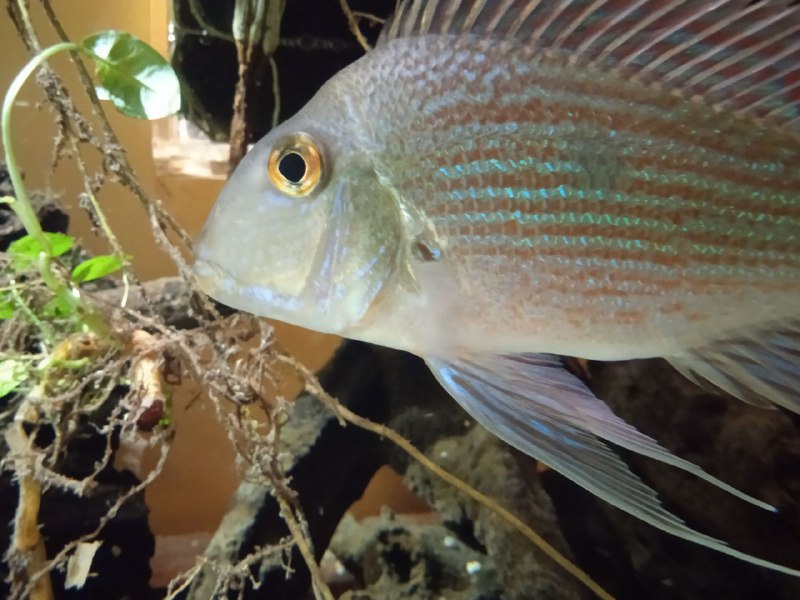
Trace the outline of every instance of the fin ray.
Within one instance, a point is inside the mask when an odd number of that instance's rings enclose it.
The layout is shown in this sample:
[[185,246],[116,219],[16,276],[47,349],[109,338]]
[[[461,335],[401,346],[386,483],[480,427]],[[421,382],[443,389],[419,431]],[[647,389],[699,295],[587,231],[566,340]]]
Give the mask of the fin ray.
[[[571,59],[599,65],[647,83],[656,83],[687,99],[701,98],[707,104],[783,129],[795,131],[800,115],[800,91],[795,84],[800,78],[800,45],[796,36],[800,28],[800,5],[789,0],[715,0],[701,3],[683,0],[478,0],[405,0],[382,33],[379,45],[400,38],[424,35],[474,35],[514,39],[526,45],[570,53]],[[747,94],[730,93],[746,88]]]
[[496,392],[510,394],[521,402],[525,402],[532,411],[537,402],[540,411],[546,410],[549,420],[559,423],[567,424],[622,447],[684,470],[748,502],[767,510],[775,510],[771,506],[740,491],[714,477],[698,466],[675,455],[663,447],[654,439],[643,434],[614,414],[606,404],[600,400],[576,377],[563,368],[560,359],[549,355],[522,354],[502,357],[481,357],[481,368],[491,367],[492,373],[503,382],[503,389],[495,387]]
[[[630,471],[625,463],[605,444],[595,436],[600,430],[606,439],[641,452],[690,471],[715,483],[715,479],[699,468],[676,457],[619,419],[576,378],[563,369],[556,358],[546,355],[517,355],[513,356],[478,356],[449,360],[427,357],[427,362],[440,383],[473,417],[490,431],[511,445],[548,465],[599,497],[654,526],[674,535],[757,565],[799,577],[799,571],[752,556],[729,547],[722,541],[692,529],[660,504],[656,492]],[[738,491],[740,497],[749,498]]]
[[681,355],[665,357],[674,367],[691,380],[705,387],[720,389],[737,398],[761,406],[778,405],[800,414],[800,322],[790,322],[779,330],[762,330],[749,334],[742,334],[689,350]]

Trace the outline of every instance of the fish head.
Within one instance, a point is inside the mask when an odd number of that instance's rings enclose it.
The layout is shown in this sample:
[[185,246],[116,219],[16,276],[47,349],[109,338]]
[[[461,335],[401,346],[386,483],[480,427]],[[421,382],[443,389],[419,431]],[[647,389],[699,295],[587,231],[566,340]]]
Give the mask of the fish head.
[[293,117],[260,140],[244,158],[223,189],[195,245],[195,271],[200,289],[227,306],[320,331],[345,335],[365,318],[396,270],[401,234],[400,220],[392,192],[378,177],[370,156],[356,140],[351,127],[344,118],[322,118],[318,111],[308,110]]

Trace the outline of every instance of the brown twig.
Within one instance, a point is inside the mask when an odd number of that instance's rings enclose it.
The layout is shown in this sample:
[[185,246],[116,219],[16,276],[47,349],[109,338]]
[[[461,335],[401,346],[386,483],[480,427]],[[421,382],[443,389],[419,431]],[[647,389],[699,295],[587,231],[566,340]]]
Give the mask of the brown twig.
[[38,517],[42,491],[41,485],[35,477],[36,468],[29,462],[40,460],[31,449],[31,442],[23,427],[24,422],[35,423],[38,419],[37,411],[28,401],[24,401],[18,409],[14,424],[6,433],[5,439],[11,452],[15,457],[19,489],[19,498],[13,524],[12,544],[6,557],[12,568],[15,584],[14,589],[21,585],[27,586],[29,598],[33,600],[49,600],[53,598],[52,585],[48,574],[37,577],[37,573],[41,571],[47,560],[44,542],[40,533]]
[[[602,600],[614,600],[613,596],[608,593],[587,574],[516,516],[501,505],[494,499],[482,493],[435,463],[406,439],[390,428],[357,415],[330,396],[328,402],[336,403],[338,415],[354,425],[388,439],[432,473],[498,515],[527,538],[547,556],[577,579]],[[321,390],[317,390],[317,394],[327,395]]]
[[[248,577],[250,568],[266,558],[289,549],[294,542],[289,538],[281,543],[258,549],[234,564],[220,564],[205,557],[198,557],[196,564],[188,570],[176,576],[169,582],[164,600],[173,600],[189,589],[194,580],[204,568],[211,568],[216,574],[213,585],[209,590],[210,597],[217,598],[225,591],[232,579]],[[186,598],[192,599],[191,593]]]
[[151,431],[159,422],[163,416],[167,403],[166,385],[162,373],[163,360],[159,340],[154,336],[143,330],[137,330],[131,335],[130,350],[134,357],[131,369],[131,396],[135,398],[135,404],[133,408],[133,419],[140,430]]
[[[178,227],[162,207],[151,199],[137,178],[124,150],[111,126],[104,109],[97,95],[91,76],[83,63],[75,59],[74,63],[78,72],[82,87],[88,97],[93,115],[97,118],[102,132],[102,140],[98,140],[87,124],[82,131],[104,156],[104,165],[108,173],[130,190],[148,212],[153,212],[164,235],[157,237],[158,244],[170,246],[168,231],[174,233],[187,248],[191,248],[191,240],[183,229]],[[28,14],[24,12],[21,16],[20,33],[28,47],[35,51],[42,47]],[[59,85],[59,94],[48,93],[47,98],[70,120],[75,118],[75,112],[66,110],[64,103],[70,98],[60,80],[53,72],[53,78]],[[52,8],[50,0],[41,0],[47,18],[61,40],[68,41],[66,33]],[[8,0],[17,4],[23,4],[25,0]]]
[[281,512],[294,541],[304,560],[310,572],[315,595],[317,599],[334,600],[333,594],[325,581],[320,568],[315,558],[311,540],[306,527],[303,527],[295,512],[299,507],[295,506],[287,499],[284,491],[276,490],[276,497],[281,508]]
[[48,577],[50,571],[66,562],[71,552],[81,544],[94,540],[106,526],[116,515],[122,506],[134,496],[144,491],[162,472],[171,447],[174,431],[170,429],[161,432],[152,442],[158,442],[160,450],[159,458],[155,467],[143,481],[127,490],[124,494],[120,495],[115,502],[100,520],[94,530],[66,544],[53,558],[42,565],[40,569],[31,576],[29,584],[20,597],[25,598],[29,597],[31,591],[42,578]]
[[358,22],[358,16],[350,7],[347,0],[339,0],[340,6],[348,22],[349,27],[358,42],[367,53],[371,49],[371,46],[361,31]]
[[251,131],[251,124],[248,118],[248,101],[262,72],[261,65],[266,58],[269,64],[272,80],[274,103],[273,126],[278,122],[280,105],[277,72],[277,65],[272,57],[279,43],[280,26],[285,6],[285,0],[237,0],[234,11],[234,33],[233,37],[237,52],[238,66],[238,78],[235,91],[230,134],[229,175],[234,170],[246,153]]

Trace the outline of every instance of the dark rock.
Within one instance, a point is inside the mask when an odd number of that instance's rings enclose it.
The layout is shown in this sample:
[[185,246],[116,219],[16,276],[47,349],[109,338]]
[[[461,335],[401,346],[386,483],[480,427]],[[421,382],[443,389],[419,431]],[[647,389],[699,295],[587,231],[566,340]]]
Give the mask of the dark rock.
[[[410,488],[428,502],[457,537],[480,551],[482,564],[493,566],[504,600],[549,599],[567,599],[580,597],[580,587],[574,579],[557,566],[525,537],[494,513],[428,472],[420,464],[412,463],[406,471],[406,480]],[[427,453],[449,471],[499,503],[521,519],[565,555],[571,554],[561,534],[552,504],[539,482],[534,461],[518,453],[492,436],[482,427],[476,425],[462,435],[442,438]]]
[[[148,511],[142,492],[132,496],[100,532],[96,540],[102,542],[92,561],[91,575],[82,589],[64,590],[64,570],[54,570],[51,574],[55,598],[150,598],[153,593],[149,586],[150,572],[149,562],[154,550],[155,542],[148,524]],[[96,484],[81,495],[52,486],[43,491],[38,518],[48,557],[53,557],[69,543],[94,530],[115,501],[140,482],[131,473],[108,466],[95,476]],[[105,438],[87,421],[79,425],[68,446],[64,448],[57,469],[60,475],[77,480],[92,474],[106,447]],[[12,533],[11,526],[16,509],[18,496],[17,484],[9,474],[4,474],[0,479],[0,536],[3,541],[2,553],[6,552]],[[6,598],[9,592],[7,585],[8,565],[4,560],[0,572],[3,583],[0,587],[0,594]]]
[[[383,464],[379,440],[373,435],[353,427],[342,428],[327,407],[308,395],[303,395],[294,402],[289,421],[283,426],[281,440],[291,461],[286,470],[308,521],[318,561],[324,552],[345,511],[358,499],[376,470]],[[280,513],[278,503],[267,487],[245,482],[239,488],[231,510],[216,533],[205,554],[208,559],[224,563],[236,563],[259,547],[279,544],[289,533]],[[321,382],[331,394],[346,399],[352,409],[371,418],[383,419],[387,405],[380,401],[385,394],[376,357],[368,345],[352,344],[344,347],[320,375]],[[292,600],[301,597],[309,587],[310,574],[297,551],[291,555],[292,572],[287,572],[282,553],[268,558],[261,564],[257,579],[270,590],[270,598]],[[191,586],[189,598],[210,598],[217,585],[217,575],[212,567],[202,570]],[[241,592],[243,598],[256,598],[262,593],[244,580]]]
[[[325,370],[324,381],[346,405],[363,384],[371,390],[361,412],[388,423],[447,468],[504,505],[567,554],[573,554],[578,564],[617,598],[798,598],[797,581],[667,535],[608,505],[551,470],[538,478],[534,461],[510,449],[474,425],[433,379],[423,362],[404,353],[348,342]],[[798,555],[797,512],[792,494],[800,474],[791,468],[797,436],[795,419],[785,413],[760,409],[699,390],[662,361],[592,365],[592,386],[619,414],[682,455],[741,488],[783,508],[778,516],[752,507],[703,482],[651,460],[625,454],[632,467],[661,494],[668,508],[701,530],[731,542],[735,547],[785,564]],[[358,498],[376,464],[389,464],[405,475],[410,488],[430,504],[454,539],[482,556],[482,563],[492,568],[506,598],[563,598],[584,596],[588,593],[528,542],[487,511],[437,479],[388,443],[359,447],[350,440],[354,427],[340,428],[324,408],[312,419],[308,417],[310,397],[299,401],[306,436],[319,426],[318,443],[334,434],[338,450],[302,456],[317,468],[307,470],[312,482],[293,476],[293,485],[315,498],[317,508],[336,502],[337,510],[324,509],[324,519],[337,524],[347,504],[335,497]],[[413,590],[420,598],[443,587],[441,581],[429,575],[439,559],[422,551],[415,535],[395,537],[387,547],[370,532],[361,553],[352,551],[347,565],[363,585],[362,595],[353,591],[351,598],[408,597],[411,581],[398,575],[420,564],[424,577],[414,579]],[[267,538],[249,535],[228,542],[226,560],[240,560],[254,544],[265,543]],[[288,582],[303,575],[302,567],[274,581],[275,598],[292,598]],[[275,510],[258,509],[254,521],[281,519]],[[319,478],[319,473],[341,473],[342,488]],[[360,478],[349,476],[355,467],[351,462],[370,461]],[[327,545],[327,537],[314,538],[318,555]],[[245,531],[270,530],[266,525],[253,523]],[[306,512],[313,529],[319,513]],[[309,589],[306,578],[292,590]]]
[[[674,468],[631,453],[622,453],[634,471],[656,490],[669,510],[685,519],[692,527],[725,541],[737,549],[795,568],[800,551],[800,522],[796,492],[800,477],[800,471],[789,467],[797,458],[800,430],[795,416],[781,410],[764,409],[699,389],[662,360],[591,364],[591,386],[598,396],[607,401],[618,415],[680,456],[698,464],[712,474],[750,494],[779,507],[778,515],[756,508],[711,485]],[[554,500],[567,540],[585,569],[618,598],[693,599],[720,597],[735,599],[758,598],[788,599],[800,597],[800,583],[797,579],[761,568],[668,535],[604,503],[552,471],[545,478],[545,485]]]
[[[528,598],[532,589],[541,598],[577,598],[577,584],[534,548],[532,544],[493,515],[409,461],[393,446],[350,425],[342,429],[326,407],[308,396],[300,396],[281,435],[292,448],[293,464],[288,471],[308,519],[318,559],[327,547],[331,536],[350,504],[361,496],[374,471],[383,464],[391,464],[397,471],[406,472],[410,487],[429,502],[442,518],[453,539],[473,549],[503,588],[503,598]],[[408,354],[347,341],[321,374],[322,384],[352,410],[374,420],[390,424],[456,474],[507,506],[566,553],[551,506],[537,482],[533,461],[521,457],[473,424],[436,382],[422,360]],[[286,532],[276,504],[267,491],[245,483],[205,556],[212,561],[237,562],[256,548],[276,543]],[[401,597],[412,592],[422,599],[443,585],[434,566],[448,563],[444,557],[399,551],[384,553],[370,565],[361,564],[361,573],[373,573],[378,581],[383,564],[394,571],[380,586],[380,597]],[[308,588],[308,574],[295,555],[289,574],[280,558],[266,562],[261,574],[273,598],[298,599]],[[214,569],[206,569],[194,583],[189,598],[208,598],[216,583]],[[260,592],[244,583],[243,598],[256,598]],[[399,581],[398,596],[389,591],[390,581]],[[419,568],[420,577],[411,578],[412,565]]]
[[330,548],[334,556],[349,570],[355,574],[362,589],[349,591],[341,596],[341,600],[402,600],[447,598],[451,600],[486,600],[502,597],[502,588],[492,561],[487,561],[484,553],[463,542],[447,527],[439,523],[425,524],[416,523],[408,517],[397,517],[385,510],[380,517],[357,522],[351,516],[345,516],[335,534]]

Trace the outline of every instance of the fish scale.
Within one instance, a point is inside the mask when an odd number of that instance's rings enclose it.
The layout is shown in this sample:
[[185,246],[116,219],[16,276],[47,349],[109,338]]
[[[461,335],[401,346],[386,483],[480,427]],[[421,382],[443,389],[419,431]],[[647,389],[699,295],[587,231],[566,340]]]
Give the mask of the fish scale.
[[[362,108],[361,119],[373,120],[380,116],[394,125],[377,132],[387,136],[370,142],[382,150],[385,174],[432,224],[447,255],[460,262],[460,276],[472,290],[482,285],[490,307],[470,297],[470,315],[489,309],[500,312],[491,324],[510,336],[520,329],[519,316],[563,324],[576,301],[564,295],[592,293],[595,303],[585,306],[580,330],[569,332],[574,346],[586,345],[598,336],[627,342],[642,331],[606,330],[607,315],[619,307],[619,294],[636,303],[627,280],[635,278],[645,283],[638,309],[626,308],[627,320],[646,323],[660,302],[674,319],[676,337],[687,331],[695,336],[698,321],[716,329],[729,315],[719,315],[717,299],[737,289],[742,304],[775,291],[751,318],[769,320],[793,312],[800,279],[800,194],[800,147],[793,136],[754,130],[736,118],[656,92],[648,86],[610,76],[601,82],[574,73],[580,68],[561,57],[532,57],[531,50],[512,43],[462,39],[416,38],[396,40],[372,53],[372,61],[359,70],[360,86],[373,87],[384,80],[394,80],[397,98],[426,90],[409,111],[406,105],[378,97]],[[442,55],[471,66],[465,83],[451,82],[428,63],[440,63]],[[392,132],[415,132],[403,144],[420,152],[395,156]],[[534,264],[536,273],[494,280],[500,269],[520,270],[520,258]],[[536,73],[535,84],[523,78],[499,78],[493,66],[500,62],[508,73]],[[688,294],[696,299],[684,315],[674,310],[676,300]],[[610,269],[599,286],[595,258],[606,261]],[[395,66],[382,59],[383,53],[404,57]],[[559,125],[569,121],[572,133],[565,136]],[[745,286],[759,286],[750,297],[744,297]],[[549,338],[557,334],[548,326],[540,332]],[[541,303],[547,295],[560,297],[558,302]],[[616,155],[599,159],[593,149]],[[590,329],[595,322],[605,325],[601,331]],[[606,181],[598,187],[596,173]],[[434,81],[423,73],[438,73]]]
[[[655,494],[605,443],[614,444],[687,471],[761,508],[771,507],[678,457],[620,419],[578,379],[564,369],[556,354],[603,360],[661,356],[694,381],[761,406],[776,404],[800,414],[800,5],[783,0],[405,0],[385,28],[375,49],[331,79],[302,110],[255,144],[226,185],[196,245],[198,282],[210,295],[234,307],[315,329],[413,352],[424,358],[439,382],[477,421],[503,440],[552,467],[601,498],[667,532],[761,566],[800,577],[800,571],[748,555],[691,528],[660,505]],[[287,149],[307,163],[301,182],[285,182],[279,165]]]

